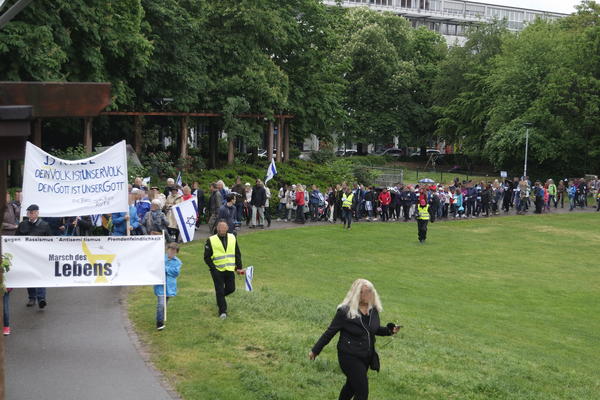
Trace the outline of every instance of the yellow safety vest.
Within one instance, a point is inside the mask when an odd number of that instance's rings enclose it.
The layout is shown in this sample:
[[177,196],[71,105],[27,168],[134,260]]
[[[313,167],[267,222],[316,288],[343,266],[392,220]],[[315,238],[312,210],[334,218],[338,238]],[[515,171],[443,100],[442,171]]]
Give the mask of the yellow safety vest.
[[235,271],[235,257],[236,237],[232,234],[227,233],[227,249],[225,249],[218,235],[214,235],[209,238],[212,247],[213,253],[211,257],[218,271]]
[[354,195],[353,193],[348,194],[350,195],[345,194],[343,195],[342,200],[342,207],[345,208],[351,208]]
[[423,220],[429,220],[430,218],[429,211],[428,213],[429,205],[427,205],[423,207],[419,205],[418,206],[418,217],[416,218]]

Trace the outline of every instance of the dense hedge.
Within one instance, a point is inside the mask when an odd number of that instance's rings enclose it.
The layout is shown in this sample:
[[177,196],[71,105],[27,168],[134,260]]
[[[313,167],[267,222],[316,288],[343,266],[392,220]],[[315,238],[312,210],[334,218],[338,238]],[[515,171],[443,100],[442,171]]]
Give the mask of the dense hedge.
[[[364,167],[371,166],[384,165],[391,160],[378,156],[366,156],[363,157],[337,158],[325,163],[318,163],[296,159],[292,160],[288,163],[280,163],[276,165],[278,173],[268,184],[269,188],[278,190],[284,184],[298,184],[309,185],[316,184],[322,191],[329,186],[345,181],[350,182],[359,181],[366,184],[371,184],[375,176]],[[243,183],[249,182],[253,185],[257,178],[265,179],[268,164],[266,160],[261,160],[254,164],[235,164],[225,168],[182,173],[182,179],[185,184],[198,181],[202,189],[207,191],[210,183],[222,179],[229,188],[234,184],[237,176],[241,177]]]

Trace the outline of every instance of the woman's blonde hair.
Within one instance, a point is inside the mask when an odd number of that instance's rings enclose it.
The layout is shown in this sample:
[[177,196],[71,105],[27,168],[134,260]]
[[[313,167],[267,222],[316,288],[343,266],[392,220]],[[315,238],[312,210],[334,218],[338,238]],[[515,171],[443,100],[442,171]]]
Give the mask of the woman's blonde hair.
[[362,288],[365,286],[369,288],[373,294],[372,299],[368,306],[369,310],[376,308],[378,312],[382,312],[382,306],[377,292],[372,283],[365,279],[356,279],[353,283],[350,289],[346,295],[342,303],[338,305],[338,309],[345,307],[347,308],[347,318],[352,319],[360,317],[359,306]]

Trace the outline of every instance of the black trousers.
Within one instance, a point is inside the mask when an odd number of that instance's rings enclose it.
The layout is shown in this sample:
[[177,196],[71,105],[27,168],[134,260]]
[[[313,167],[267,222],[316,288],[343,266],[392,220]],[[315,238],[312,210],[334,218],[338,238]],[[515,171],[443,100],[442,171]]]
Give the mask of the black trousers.
[[404,204],[403,206],[402,204],[404,220],[407,221],[409,220],[410,206],[411,208],[410,204]]
[[419,241],[424,241],[426,240],[427,230],[428,220],[423,220],[419,219],[417,220],[418,226],[418,237]]
[[218,271],[217,269],[211,268],[210,271],[214,284],[215,288],[216,299],[219,310],[219,314],[226,313],[227,311],[227,303],[225,297],[235,291],[235,273],[231,271]]
[[343,373],[347,377],[345,384],[342,388],[339,396],[339,400],[367,400],[369,391],[368,386],[368,378],[367,374],[368,370],[368,361],[357,357],[342,353],[338,353],[338,360]]

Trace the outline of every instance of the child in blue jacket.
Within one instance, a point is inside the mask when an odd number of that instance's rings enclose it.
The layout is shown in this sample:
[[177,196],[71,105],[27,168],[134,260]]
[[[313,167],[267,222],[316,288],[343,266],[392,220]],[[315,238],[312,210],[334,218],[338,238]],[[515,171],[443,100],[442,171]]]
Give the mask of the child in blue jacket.
[[[175,256],[179,251],[179,246],[175,243],[168,243],[165,258],[166,288],[166,301],[177,295],[177,278],[179,275],[182,262]],[[165,328],[164,321],[164,307],[165,303],[164,294],[164,285],[154,285],[154,292],[157,297],[156,322],[157,330],[161,330]]]

